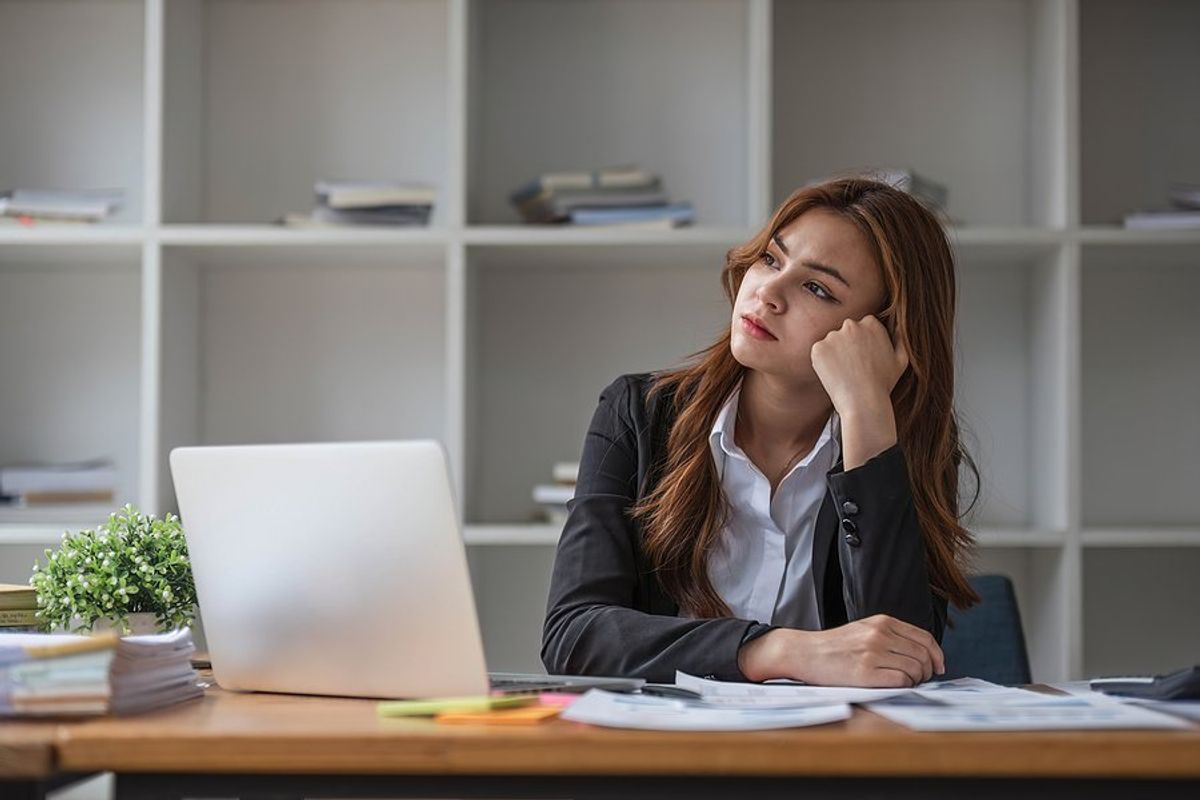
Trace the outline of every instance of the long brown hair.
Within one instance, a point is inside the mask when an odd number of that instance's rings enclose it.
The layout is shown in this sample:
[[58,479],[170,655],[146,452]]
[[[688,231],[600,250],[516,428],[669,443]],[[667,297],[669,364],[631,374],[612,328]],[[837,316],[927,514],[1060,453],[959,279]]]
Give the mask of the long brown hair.
[[[904,343],[911,364],[891,391],[899,441],[908,466],[915,508],[923,533],[931,590],[962,608],[979,601],[959,565],[974,541],[959,521],[959,469],[964,463],[974,476],[973,506],[979,495],[979,469],[959,440],[959,429],[953,406],[955,284],[953,256],[943,227],[930,211],[904,192],[886,184],[862,178],[844,178],[798,190],[780,205],[766,225],[750,241],[729,251],[720,279],[732,307],[746,271],[762,256],[773,236],[809,209],[820,208],[835,212],[856,225],[868,239],[883,273],[887,299],[879,318],[895,340]],[[731,354],[731,329],[726,325],[719,339],[678,368],[657,374],[650,394],[670,391],[676,416],[669,433],[661,476],[653,491],[633,507],[631,514],[643,523],[645,550],[665,591],[686,611],[697,617],[728,617],[732,612],[710,584],[706,561],[730,513],[708,445],[711,426],[746,369]]]

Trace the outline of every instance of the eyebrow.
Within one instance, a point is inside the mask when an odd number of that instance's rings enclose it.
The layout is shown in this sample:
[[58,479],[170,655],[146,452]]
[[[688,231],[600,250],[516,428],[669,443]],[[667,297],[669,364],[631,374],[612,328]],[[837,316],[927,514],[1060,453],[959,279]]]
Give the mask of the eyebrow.
[[[843,283],[848,288],[850,288],[850,284],[842,274],[836,268],[811,260],[806,260],[799,262],[804,266],[829,275]],[[790,256],[790,252],[779,237],[777,233],[771,240],[778,246],[785,256]]]

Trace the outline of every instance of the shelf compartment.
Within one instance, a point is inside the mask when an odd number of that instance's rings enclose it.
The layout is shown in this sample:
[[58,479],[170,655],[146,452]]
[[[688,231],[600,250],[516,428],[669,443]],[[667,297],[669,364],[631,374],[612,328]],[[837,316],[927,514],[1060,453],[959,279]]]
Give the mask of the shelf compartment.
[[1084,550],[1084,615],[1084,677],[1163,673],[1195,664],[1200,647],[1200,627],[1196,623],[1196,609],[1200,607],[1200,583],[1195,579],[1200,570],[1200,549],[1191,547],[1147,550],[1132,548],[1106,548]]
[[1120,223],[1125,214],[1135,211],[1168,207],[1168,192],[1171,181],[1200,183],[1200,154],[1194,144],[1200,139],[1200,98],[1195,89],[1195,76],[1200,73],[1200,48],[1196,48],[1196,31],[1200,29],[1200,6],[1190,0],[1165,0],[1138,4],[1135,14],[1123,0],[1088,0],[1079,4],[1079,64],[1081,137],[1080,156],[1083,222],[1090,224]]
[[[806,0],[773,4],[772,201],[778,203],[804,184],[833,175],[878,168],[909,168],[948,187],[950,216],[974,225],[1065,225],[1065,142],[1055,111],[1066,101],[1063,59],[1065,28],[1056,3],[1004,0],[963,3],[952,0]],[[847,57],[847,42],[853,40],[853,56]]]
[[664,369],[711,343],[728,323],[730,311],[718,281],[726,246],[706,245],[693,248],[624,247],[472,248],[468,251],[470,293],[467,301],[473,366],[468,370],[466,518],[471,523],[527,522],[537,518],[538,508],[530,498],[533,485],[548,482],[554,461],[576,461],[601,390],[622,373]]
[[[118,476],[113,507],[138,500],[139,478],[141,355],[141,298],[140,247],[63,246],[47,247],[0,247],[0,341],[8,343],[0,355],[0,420],[0,463],[77,461],[106,456],[114,461]],[[20,510],[0,510],[0,522],[42,514],[46,509]]]
[[584,0],[568,3],[548,3],[537,0],[491,0],[471,3],[472,29],[470,76],[473,124],[469,144],[468,219],[491,224],[515,222],[519,217],[508,201],[509,193],[544,172],[598,168],[614,164],[634,163],[661,176],[672,201],[691,201],[700,225],[740,225],[748,223],[749,4],[744,0],[663,0],[649,4],[635,0]]
[[[968,518],[973,527],[1064,530],[1067,524],[1065,473],[1067,445],[1065,434],[1067,327],[1061,309],[1066,307],[1068,287],[1063,253],[1057,248],[1036,248],[1017,256],[1010,249],[973,248],[960,254],[957,270],[958,300],[956,319],[956,404],[963,443],[980,468],[982,491],[979,502]],[[968,500],[973,483],[964,469],[961,487]]]
[[447,170],[448,0],[381,2],[362,0],[212,0],[166,4],[164,102],[164,220],[168,222],[269,223],[287,213],[312,209],[314,181],[325,178],[397,179],[430,183],[439,188],[433,223],[439,225],[445,214]]
[[[143,67],[144,3],[133,0],[97,0],[89,3],[64,0],[29,0],[0,3],[0,143],[0,188],[124,189],[125,203],[107,222],[116,225],[142,222],[143,164]],[[0,227],[0,237],[9,233]]]
[[1200,294],[1200,245],[1139,247],[1084,246],[1082,265],[1082,523],[1085,528],[1193,528],[1200,525],[1200,495],[1195,490],[1195,476],[1200,475],[1200,425],[1194,412],[1200,405],[1200,363],[1196,359],[1195,344],[1200,338],[1200,323],[1194,313],[1194,298]]
[[411,254],[388,249],[281,247],[261,248],[167,247],[163,259],[163,366],[160,505],[174,507],[167,457],[170,447],[187,444],[239,444],[422,438],[445,440],[447,428],[445,277],[440,260],[414,263]]
[[1013,581],[1031,665],[1034,682],[1066,679],[1069,672],[1068,633],[1068,610],[1071,605],[1068,574],[1071,557],[1065,550],[1017,545],[1010,547],[999,546],[983,548],[975,556],[971,571],[978,574],[1003,574]]

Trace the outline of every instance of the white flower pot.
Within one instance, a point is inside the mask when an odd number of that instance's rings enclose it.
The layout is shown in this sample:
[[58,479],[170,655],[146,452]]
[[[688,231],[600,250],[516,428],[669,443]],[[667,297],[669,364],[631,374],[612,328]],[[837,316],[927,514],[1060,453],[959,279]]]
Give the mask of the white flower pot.
[[[130,635],[152,634],[158,632],[155,613],[150,612],[136,612],[127,615]],[[124,630],[110,619],[103,618],[97,620],[92,627],[92,633],[102,633],[115,632],[119,634],[125,634]],[[75,620],[72,625],[72,630],[79,624],[80,620]]]

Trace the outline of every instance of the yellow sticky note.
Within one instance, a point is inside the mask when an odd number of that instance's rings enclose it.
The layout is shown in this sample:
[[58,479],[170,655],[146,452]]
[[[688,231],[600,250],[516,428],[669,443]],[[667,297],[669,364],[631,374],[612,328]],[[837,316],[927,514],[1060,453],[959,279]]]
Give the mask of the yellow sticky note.
[[403,716],[429,716],[447,712],[463,712],[467,713],[484,712],[492,709],[520,707],[535,703],[537,699],[534,695],[509,695],[507,696],[474,696],[438,698],[419,700],[383,701],[377,705],[377,714],[382,717]]
[[479,724],[524,725],[536,724],[561,712],[561,707],[536,705],[525,707],[484,712],[449,712],[436,715],[435,720],[440,723],[461,724]]

